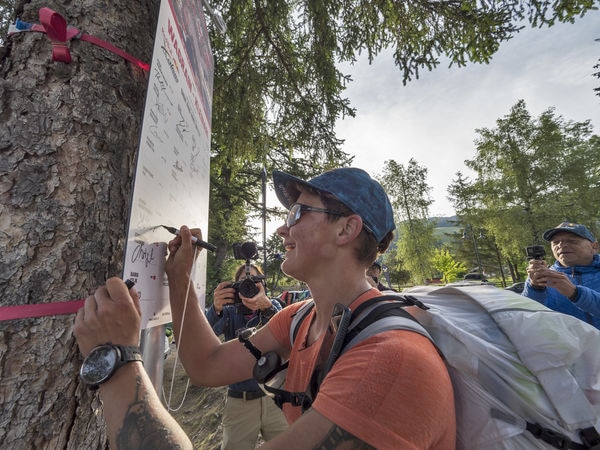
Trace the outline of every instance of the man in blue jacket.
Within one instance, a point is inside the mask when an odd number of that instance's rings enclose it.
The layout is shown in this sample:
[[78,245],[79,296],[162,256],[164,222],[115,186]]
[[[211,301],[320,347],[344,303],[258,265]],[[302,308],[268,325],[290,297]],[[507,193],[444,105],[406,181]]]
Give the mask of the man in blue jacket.
[[575,223],[563,222],[555,228],[548,230],[543,234],[543,238],[550,243],[556,261],[549,269],[545,261],[532,259],[529,263],[527,270],[528,275],[522,295],[537,301],[551,309],[574,316],[600,329],[600,257],[598,253],[599,244],[590,230],[583,225]]

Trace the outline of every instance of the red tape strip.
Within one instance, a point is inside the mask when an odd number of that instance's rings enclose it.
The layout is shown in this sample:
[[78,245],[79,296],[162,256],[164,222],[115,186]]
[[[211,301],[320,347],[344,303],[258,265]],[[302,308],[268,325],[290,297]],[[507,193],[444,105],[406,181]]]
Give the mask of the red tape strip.
[[29,30],[39,32],[46,33],[52,44],[52,52],[53,60],[67,63],[71,63],[71,57],[67,42],[73,39],[79,39],[94,44],[114,53],[132,63],[145,71],[149,71],[151,65],[143,62],[117,47],[101,39],[83,32],[75,27],[67,25],[66,20],[59,14],[47,7],[43,7],[39,11],[40,24],[33,24]]
[[0,307],[0,321],[13,320],[46,316],[72,314],[77,312],[83,306],[85,301],[84,299],[63,302],[38,304],[33,304],[19,305]]

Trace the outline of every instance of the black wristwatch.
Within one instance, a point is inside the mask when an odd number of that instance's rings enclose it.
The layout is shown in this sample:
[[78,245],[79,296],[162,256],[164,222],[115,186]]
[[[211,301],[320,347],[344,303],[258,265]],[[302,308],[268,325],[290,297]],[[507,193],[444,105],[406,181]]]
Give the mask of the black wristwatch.
[[121,367],[130,362],[137,361],[143,361],[140,349],[136,346],[124,346],[108,343],[96,347],[87,355],[82,364],[80,371],[80,377],[83,382],[91,388],[97,388],[100,384],[106,382]]
[[575,286],[575,290],[573,294],[567,298],[572,302],[575,302],[577,299],[579,291],[577,286]]

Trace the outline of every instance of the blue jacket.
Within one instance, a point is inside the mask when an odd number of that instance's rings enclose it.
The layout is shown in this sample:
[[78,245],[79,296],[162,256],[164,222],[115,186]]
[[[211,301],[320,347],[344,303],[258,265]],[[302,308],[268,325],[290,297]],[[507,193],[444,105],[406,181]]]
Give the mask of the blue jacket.
[[537,301],[551,309],[576,317],[600,329],[600,256],[596,254],[593,258],[592,265],[568,267],[564,267],[557,260],[551,267],[551,269],[566,274],[569,278],[577,287],[577,298],[573,302],[553,288],[540,289],[536,289],[531,286],[531,282],[529,278],[526,281],[522,295]]
[[[207,318],[214,331],[217,336],[223,334],[226,340],[236,339],[239,331],[252,327],[263,325],[270,319],[263,316],[262,312],[256,312],[247,316],[240,312],[236,305],[232,304],[224,305],[221,316],[218,316],[213,306],[208,307],[205,312]],[[260,389],[258,383],[253,379],[249,379],[244,381],[230,385],[229,389],[237,392],[248,391],[257,391]],[[281,310],[281,304],[275,299],[270,300],[276,312]]]

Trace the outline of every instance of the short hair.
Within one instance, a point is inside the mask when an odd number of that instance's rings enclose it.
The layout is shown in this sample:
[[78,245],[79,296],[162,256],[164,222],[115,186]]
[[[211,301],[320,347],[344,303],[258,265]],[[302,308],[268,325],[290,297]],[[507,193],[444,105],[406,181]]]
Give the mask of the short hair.
[[[357,238],[359,244],[356,250],[356,255],[359,261],[363,262],[366,268],[374,263],[378,256],[386,251],[394,236],[393,231],[388,232],[384,237],[381,242],[377,242],[375,236],[364,225],[361,231]],[[336,212],[338,214],[327,214],[327,220],[331,222],[339,221],[340,215],[347,217],[356,213],[331,194],[314,189],[310,189],[311,193],[318,195],[325,208]],[[302,190],[306,190],[305,186],[298,186]]]

